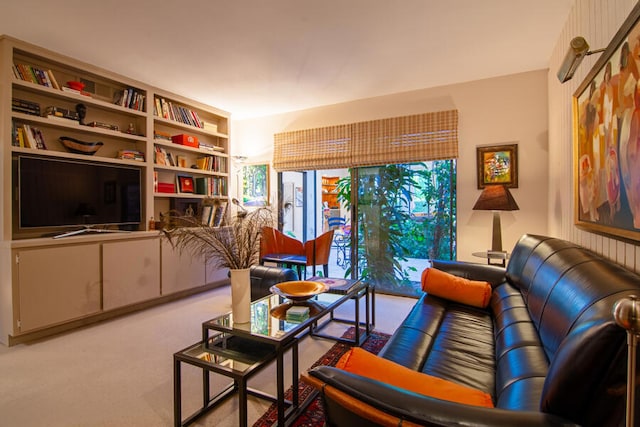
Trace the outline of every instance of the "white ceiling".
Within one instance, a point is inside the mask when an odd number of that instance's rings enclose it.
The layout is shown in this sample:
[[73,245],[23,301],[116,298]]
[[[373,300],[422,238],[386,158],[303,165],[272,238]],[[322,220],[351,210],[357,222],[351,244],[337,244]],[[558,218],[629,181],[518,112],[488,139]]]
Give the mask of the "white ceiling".
[[231,112],[235,118],[267,115],[394,93],[545,68],[574,0],[219,0],[170,1],[166,0],[0,0],[0,34],[6,34]]

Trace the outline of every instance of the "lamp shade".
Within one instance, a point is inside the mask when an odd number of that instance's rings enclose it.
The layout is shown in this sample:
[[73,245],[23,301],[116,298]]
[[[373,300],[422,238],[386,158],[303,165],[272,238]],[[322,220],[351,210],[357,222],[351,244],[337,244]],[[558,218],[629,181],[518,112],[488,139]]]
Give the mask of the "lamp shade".
[[511,211],[516,210],[520,210],[515,200],[508,189],[508,188],[503,185],[488,185],[483,190],[475,204],[473,210]]

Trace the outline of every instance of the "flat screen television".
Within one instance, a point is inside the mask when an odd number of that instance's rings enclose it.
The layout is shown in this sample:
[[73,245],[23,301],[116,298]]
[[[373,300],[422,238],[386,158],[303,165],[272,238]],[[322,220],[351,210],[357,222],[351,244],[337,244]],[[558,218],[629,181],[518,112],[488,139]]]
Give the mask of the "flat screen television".
[[14,164],[17,170],[17,182],[18,234],[63,228],[70,232],[62,235],[71,235],[86,231],[122,231],[138,229],[141,219],[141,170],[135,167],[24,155],[17,155]]

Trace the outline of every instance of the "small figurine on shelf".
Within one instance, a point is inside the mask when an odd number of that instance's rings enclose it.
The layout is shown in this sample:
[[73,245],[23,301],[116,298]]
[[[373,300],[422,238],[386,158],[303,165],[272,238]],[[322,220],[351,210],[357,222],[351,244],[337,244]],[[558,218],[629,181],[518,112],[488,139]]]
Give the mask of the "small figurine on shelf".
[[126,133],[131,134],[136,134],[136,130],[134,125],[133,123],[129,123],[129,125],[127,129]]
[[87,108],[84,104],[80,103],[78,104],[77,104],[75,108],[78,115],[79,123],[81,125],[87,125],[84,121],[87,112]]

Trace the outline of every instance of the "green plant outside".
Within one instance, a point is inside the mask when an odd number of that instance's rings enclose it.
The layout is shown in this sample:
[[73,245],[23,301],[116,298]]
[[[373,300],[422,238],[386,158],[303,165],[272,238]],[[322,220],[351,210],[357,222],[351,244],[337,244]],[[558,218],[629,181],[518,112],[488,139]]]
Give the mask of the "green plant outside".
[[[455,173],[455,160],[445,160],[414,164],[399,164],[359,169],[357,186],[358,208],[358,276],[386,289],[399,290],[412,285],[408,274],[414,267],[403,267],[403,262],[410,258],[455,259],[455,214],[456,210]],[[338,200],[348,209],[351,204],[351,176],[338,180]],[[351,274],[351,266],[346,272],[347,276]]]

